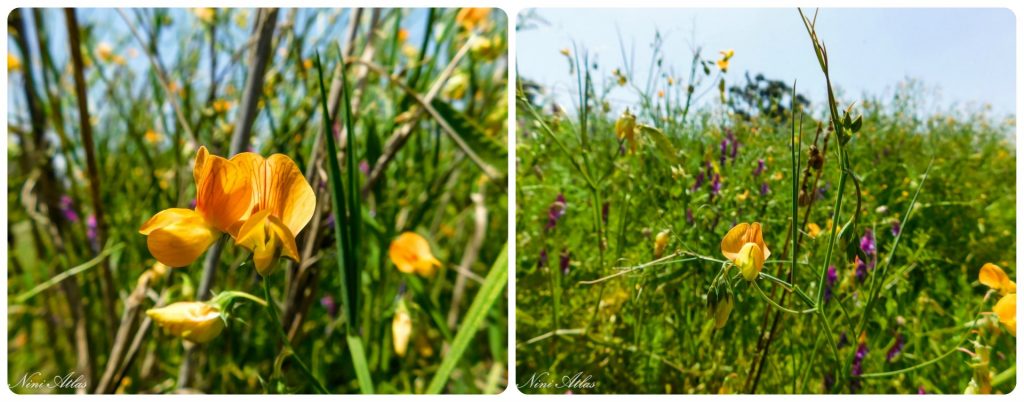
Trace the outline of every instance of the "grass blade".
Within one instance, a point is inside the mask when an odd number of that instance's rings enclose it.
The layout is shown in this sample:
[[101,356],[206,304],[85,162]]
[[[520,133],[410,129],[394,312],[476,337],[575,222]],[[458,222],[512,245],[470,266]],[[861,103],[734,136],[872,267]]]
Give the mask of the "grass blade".
[[444,356],[440,366],[427,388],[426,394],[439,394],[446,384],[451,373],[483,323],[488,311],[499,297],[504,289],[507,282],[508,262],[506,244],[495,261],[482,286],[470,306],[463,322],[455,336],[448,354]]

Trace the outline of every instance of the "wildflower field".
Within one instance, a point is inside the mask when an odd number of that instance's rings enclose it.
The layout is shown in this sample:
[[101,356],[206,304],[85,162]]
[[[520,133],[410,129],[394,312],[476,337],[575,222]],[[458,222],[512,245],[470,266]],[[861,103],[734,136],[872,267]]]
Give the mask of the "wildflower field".
[[506,15],[490,9],[21,9],[8,16],[7,213],[8,382],[15,393],[497,393],[507,383],[507,96]]
[[[1016,386],[1015,120],[979,108],[926,114],[918,106],[926,94],[913,84],[901,84],[891,96],[851,96],[835,90],[844,84],[831,79],[828,55],[844,49],[827,47],[828,39],[817,35],[814,12],[794,13],[786,23],[804,24],[806,39],[790,45],[814,54],[828,97],[812,104],[800,84],[729,70],[734,51],[693,47],[692,65],[670,65],[657,37],[650,64],[615,55],[597,56],[569,43],[556,57],[567,60],[574,90],[568,102],[558,102],[553,90],[521,74],[517,83],[516,216],[516,385],[525,393],[1006,393]],[[636,102],[617,104],[623,92],[636,95]],[[649,79],[635,81],[637,71],[650,71]]]

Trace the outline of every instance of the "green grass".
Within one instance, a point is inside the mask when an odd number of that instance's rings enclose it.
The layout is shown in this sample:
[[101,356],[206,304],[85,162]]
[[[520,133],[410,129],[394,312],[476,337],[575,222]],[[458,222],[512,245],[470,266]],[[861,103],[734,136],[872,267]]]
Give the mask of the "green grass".
[[[884,393],[963,393],[972,381],[992,383],[991,393],[1007,393],[1015,387],[1015,340],[989,313],[996,301],[976,279],[982,264],[995,262],[1015,278],[1015,169],[1014,120],[990,115],[983,109],[927,112],[917,106],[925,95],[914,82],[901,84],[891,97],[847,97],[830,92],[826,102],[811,105],[800,93],[813,91],[798,84],[761,80],[758,89],[740,82],[736,71],[719,72],[716,52],[695,53],[693,66],[650,65],[650,83],[635,82],[632,72],[649,66],[618,65],[622,79],[592,67],[585,49],[568,47],[577,92],[570,112],[558,112],[527,77],[520,77],[517,136],[516,260],[517,382],[521,387],[533,373],[547,373],[556,380],[579,373],[596,387],[570,387],[572,393]],[[756,283],[745,282],[719,252],[722,238],[735,223],[761,222],[771,255]],[[707,310],[709,292],[733,294],[734,306],[724,327],[716,330]],[[616,124],[626,107],[636,116],[638,151],[616,137]],[[654,236],[665,229],[672,234],[664,257],[654,256]],[[565,393],[567,388],[523,387],[525,393]],[[855,257],[875,266],[858,280]],[[877,243],[874,254],[860,247],[866,235]],[[839,272],[835,284],[826,291],[830,266]],[[627,105],[618,100],[625,91],[639,99]],[[826,54],[802,41],[789,46]],[[867,355],[857,358],[861,331]],[[903,350],[886,358],[900,338]],[[564,214],[559,217],[559,194],[565,198]],[[818,44],[812,23],[808,21],[808,35]],[[694,71],[689,77],[672,75],[671,71]],[[827,57],[818,58],[827,76]],[[812,222],[821,232],[810,236]],[[760,340],[775,329],[770,342]],[[711,190],[717,174],[720,188]]]
[[[259,55],[256,9],[218,9],[213,14],[187,9],[76,10],[78,30],[70,29],[63,9],[19,9],[9,17],[11,53],[21,65],[9,70],[8,157],[8,382],[15,385],[24,373],[41,372],[43,379],[72,372],[86,376],[83,392],[152,393],[497,393],[507,385],[507,309],[503,280],[482,280],[505,263],[507,223],[507,97],[506,16],[493,9],[472,34],[455,21],[459,9],[279,9],[265,57]],[[210,251],[190,266],[157,276],[140,227],[154,213],[170,207],[187,208],[196,195],[191,166],[199,145],[227,157],[234,138],[242,139],[241,151],[287,154],[304,171],[321,207],[297,238],[302,264],[279,260],[275,273],[262,280],[254,271],[249,252],[225,240],[221,254]],[[226,329],[210,343],[192,348],[146,319],[145,309],[173,302],[197,300],[230,290],[264,296],[267,308],[247,300],[232,304]],[[408,230],[426,237],[442,266],[432,277],[415,277],[399,272],[387,255],[391,240]],[[396,306],[404,298],[414,327],[405,357],[393,351],[391,328]],[[79,37],[88,115],[80,113],[67,37],[70,31]],[[263,89],[245,91],[254,58],[266,57]],[[250,136],[238,136],[246,100],[255,104]],[[75,393],[76,389],[17,389],[15,393]],[[207,264],[210,268],[210,293],[200,292]],[[93,146],[83,139],[83,123],[91,127]],[[100,209],[99,234],[90,222]],[[331,90],[342,82],[346,91]]]

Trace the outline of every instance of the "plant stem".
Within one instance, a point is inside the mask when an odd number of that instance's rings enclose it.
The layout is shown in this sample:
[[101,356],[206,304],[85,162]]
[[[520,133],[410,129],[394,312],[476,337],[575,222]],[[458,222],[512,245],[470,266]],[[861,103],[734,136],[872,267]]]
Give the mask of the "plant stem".
[[284,350],[292,357],[308,380],[312,383],[319,393],[326,394],[330,393],[313,374],[296,352],[288,340],[287,336],[284,331],[283,325],[278,314],[269,289],[269,278],[263,276],[262,280],[265,299],[267,303],[265,308],[271,318],[276,330],[272,331],[281,343]]

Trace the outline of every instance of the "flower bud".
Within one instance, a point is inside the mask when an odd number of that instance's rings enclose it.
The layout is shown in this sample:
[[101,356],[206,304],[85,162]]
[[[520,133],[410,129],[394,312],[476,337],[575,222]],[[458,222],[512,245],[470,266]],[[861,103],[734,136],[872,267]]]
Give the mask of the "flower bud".
[[669,230],[664,230],[657,234],[654,244],[654,258],[660,258],[662,257],[670,239]]
[[405,304],[404,300],[400,300],[392,321],[392,335],[394,351],[400,357],[404,357],[407,351],[411,333],[412,333],[412,323],[411,318]]
[[216,307],[202,302],[177,302],[161,308],[148,309],[146,313],[152,320],[172,334],[196,343],[206,343],[218,336],[226,326],[220,310]]

